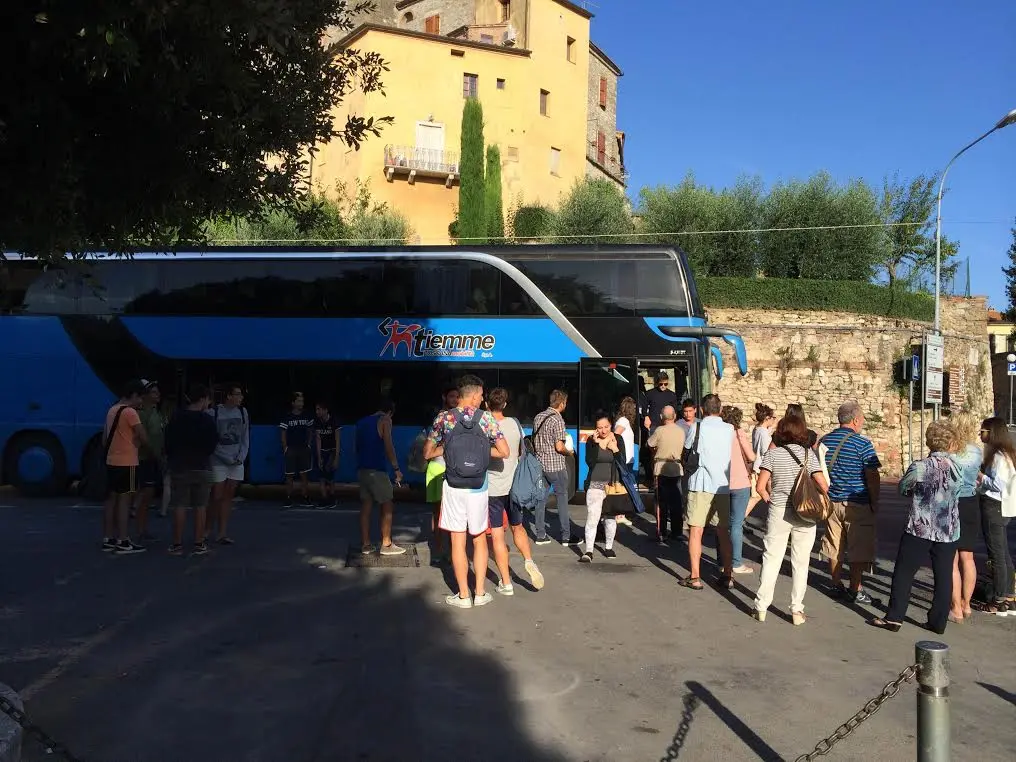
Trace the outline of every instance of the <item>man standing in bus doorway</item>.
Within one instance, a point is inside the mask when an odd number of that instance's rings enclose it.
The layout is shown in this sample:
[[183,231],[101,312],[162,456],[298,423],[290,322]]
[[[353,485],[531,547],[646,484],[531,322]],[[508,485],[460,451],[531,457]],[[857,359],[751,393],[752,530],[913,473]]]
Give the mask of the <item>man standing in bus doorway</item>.
[[[489,559],[486,533],[489,523],[488,467],[492,458],[506,459],[510,454],[509,447],[492,413],[478,409],[483,399],[483,382],[477,376],[466,375],[459,382],[459,405],[436,419],[425,447],[425,457],[445,455],[446,467],[441,516],[441,527],[450,533],[454,574],[459,590],[445,598],[449,606],[467,609],[491,603],[492,596],[484,590]],[[468,580],[467,534],[473,537],[474,596],[470,595]]]
[[228,524],[237,487],[244,479],[244,464],[250,448],[250,422],[246,411],[242,408],[243,392],[239,385],[231,384],[226,387],[227,393],[223,404],[217,404],[208,412],[214,419],[219,440],[211,459],[211,476],[212,486],[210,504],[209,531],[215,533],[218,544],[227,545],[234,543],[228,534]]
[[[446,534],[439,526],[442,495],[444,484],[445,462],[443,456],[438,455],[427,461],[427,466],[425,475],[426,493],[426,502],[431,506],[432,520],[432,534],[434,538],[433,557],[436,564],[442,566],[451,559],[446,549],[447,539]],[[442,399],[442,405],[436,412],[435,418],[439,418],[450,410],[455,409],[459,402],[459,391],[457,385],[445,389]]]
[[319,469],[321,477],[321,497],[319,508],[324,509],[337,507],[337,494],[334,487],[335,474],[338,469],[340,446],[340,432],[337,422],[331,417],[328,401],[318,401],[316,405],[315,436],[315,442]]
[[132,497],[137,488],[138,446],[147,443],[145,432],[137,411],[141,404],[144,388],[139,381],[128,384],[120,400],[107,411],[104,432],[104,443],[106,468],[107,496],[104,506],[102,551],[124,555],[144,552],[146,548],[131,541],[129,537],[129,514]]
[[135,509],[136,523],[139,542],[145,544],[154,541],[155,537],[148,532],[149,510],[156,494],[163,486],[163,475],[165,458],[164,441],[165,422],[160,409],[161,396],[158,382],[142,379],[141,383],[144,388],[144,393],[138,415],[146,434],[146,442],[139,447],[138,488]]
[[392,439],[392,426],[394,405],[390,399],[382,398],[376,412],[359,420],[356,425],[356,447],[360,504],[361,553],[368,556],[373,550],[370,535],[371,515],[374,503],[380,504],[381,555],[401,555],[407,550],[393,543],[392,536],[394,501],[393,486],[388,474],[388,466],[392,468],[397,485],[401,486],[403,475],[399,467]]
[[314,421],[304,410],[305,402],[303,392],[294,392],[291,397],[291,412],[280,424],[280,435],[284,459],[284,469],[286,485],[286,498],[283,508],[287,510],[294,507],[292,494],[295,478],[299,477],[301,484],[303,507],[313,507],[309,493],[309,474],[312,468],[311,446],[313,433]]
[[551,542],[546,529],[546,506],[551,486],[555,493],[560,526],[560,541],[562,545],[573,546],[584,542],[584,538],[572,533],[569,512],[569,484],[566,458],[570,455],[566,442],[568,437],[562,413],[567,407],[568,396],[566,392],[555,389],[549,395],[549,407],[535,417],[533,427],[533,441],[536,454],[543,468],[547,490],[535,509],[535,520],[536,544],[543,545]]

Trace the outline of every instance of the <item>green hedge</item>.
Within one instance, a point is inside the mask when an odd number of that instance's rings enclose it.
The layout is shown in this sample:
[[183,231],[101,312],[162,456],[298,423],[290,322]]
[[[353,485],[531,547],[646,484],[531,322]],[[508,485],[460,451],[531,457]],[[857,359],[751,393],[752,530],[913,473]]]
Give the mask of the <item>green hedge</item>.
[[934,319],[934,299],[930,294],[908,292],[858,281],[717,277],[706,277],[697,280],[699,295],[705,307],[726,308],[783,309],[837,311],[930,321]]

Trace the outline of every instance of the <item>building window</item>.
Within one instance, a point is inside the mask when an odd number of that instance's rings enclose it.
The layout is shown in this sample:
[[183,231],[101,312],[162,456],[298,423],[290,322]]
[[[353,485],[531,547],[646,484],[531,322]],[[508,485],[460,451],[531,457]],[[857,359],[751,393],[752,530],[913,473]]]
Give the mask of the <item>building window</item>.
[[566,57],[569,62],[575,63],[575,45],[576,39],[569,36],[566,40]]
[[548,115],[549,105],[549,100],[550,92],[542,89],[540,91],[540,114],[546,116]]
[[550,150],[550,173],[556,176],[560,176],[560,161],[561,153],[560,149],[552,147]]
[[604,166],[606,162],[606,150],[605,135],[603,131],[599,131],[597,134],[596,145],[596,160],[599,165]]
[[494,40],[493,36],[488,34],[480,34],[480,42],[488,44],[493,44]]
[[478,75],[474,74],[466,73],[463,76],[463,98],[478,98]]
[[406,12],[403,17],[403,22],[408,24],[414,20],[414,14],[411,12]]
[[499,21],[502,23],[506,23],[510,20],[511,12],[511,5],[510,0],[500,0],[500,10]]
[[607,105],[608,87],[606,77],[600,77],[599,90],[599,105],[601,109],[606,109]]
[[431,34],[440,34],[440,14],[435,14],[425,18],[425,32]]
[[506,81],[502,78],[498,78],[496,81],[496,88],[499,90],[504,90],[506,85]]

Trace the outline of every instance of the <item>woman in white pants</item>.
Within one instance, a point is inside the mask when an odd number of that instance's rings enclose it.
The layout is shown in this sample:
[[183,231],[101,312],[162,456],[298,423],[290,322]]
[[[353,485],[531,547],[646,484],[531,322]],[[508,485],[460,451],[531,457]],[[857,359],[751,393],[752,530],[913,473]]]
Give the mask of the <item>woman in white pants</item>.
[[810,559],[816,536],[817,523],[800,518],[789,500],[803,463],[823,494],[828,492],[828,486],[817,455],[808,445],[809,435],[804,419],[796,416],[787,416],[780,421],[773,436],[774,447],[764,454],[758,479],[757,490],[763,500],[769,504],[767,528],[764,540],[764,553],[759,585],[755,601],[754,619],[764,623],[767,611],[773,599],[774,591],[789,541],[791,548],[792,581],[791,594],[791,611],[794,626],[803,625],[806,621],[803,602],[807,587]]
[[616,436],[611,429],[611,421],[607,413],[597,413],[596,417],[596,429],[594,435],[588,438],[585,444],[588,470],[586,485],[587,517],[585,527],[585,543],[584,552],[578,560],[582,563],[590,563],[593,559],[593,551],[598,525],[602,516],[604,523],[605,545],[603,556],[613,560],[617,555],[613,548],[617,527],[616,517],[633,508],[628,494],[607,495],[607,486],[620,483],[619,469],[626,467],[624,439]]

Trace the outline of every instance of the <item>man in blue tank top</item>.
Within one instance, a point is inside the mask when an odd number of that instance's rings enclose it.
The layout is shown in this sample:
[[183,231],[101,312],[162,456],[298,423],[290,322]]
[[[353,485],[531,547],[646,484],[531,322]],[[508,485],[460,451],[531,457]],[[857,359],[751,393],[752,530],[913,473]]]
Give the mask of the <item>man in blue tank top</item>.
[[383,399],[375,413],[359,420],[356,425],[356,446],[359,490],[361,503],[360,522],[362,549],[364,555],[371,553],[373,549],[370,538],[370,522],[372,509],[375,502],[381,505],[381,555],[397,555],[405,553],[405,549],[394,544],[391,535],[393,519],[394,501],[393,485],[388,473],[389,465],[394,472],[396,483],[401,486],[402,477],[392,440],[392,420],[394,405],[389,399]]

